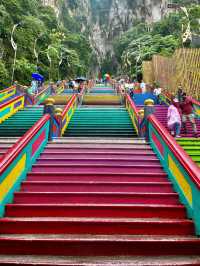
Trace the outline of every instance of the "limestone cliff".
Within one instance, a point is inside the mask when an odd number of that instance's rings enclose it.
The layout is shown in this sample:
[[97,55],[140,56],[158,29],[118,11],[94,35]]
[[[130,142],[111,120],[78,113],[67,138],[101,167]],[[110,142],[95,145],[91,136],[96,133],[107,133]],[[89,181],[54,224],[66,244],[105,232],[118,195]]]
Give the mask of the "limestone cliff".
[[53,6],[59,17],[59,10],[62,1],[62,8],[64,6],[68,12],[69,16],[74,16],[81,24],[81,28],[83,32],[87,32],[89,36],[90,42],[100,62],[104,58],[108,52],[112,55],[113,51],[113,47],[112,42],[114,38],[119,36],[130,28],[135,20],[140,20],[145,21],[150,24],[161,19],[165,13],[167,9],[168,0],[43,0],[44,4]]

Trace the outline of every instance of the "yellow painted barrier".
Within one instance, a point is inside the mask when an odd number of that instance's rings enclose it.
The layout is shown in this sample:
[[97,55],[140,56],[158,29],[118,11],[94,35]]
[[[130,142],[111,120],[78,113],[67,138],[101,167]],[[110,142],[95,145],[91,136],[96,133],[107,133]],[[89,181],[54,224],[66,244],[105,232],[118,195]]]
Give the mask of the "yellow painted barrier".
[[7,102],[1,105],[0,106],[0,123],[1,123],[14,114],[19,110],[24,108],[24,96],[22,95],[23,96],[18,96]]

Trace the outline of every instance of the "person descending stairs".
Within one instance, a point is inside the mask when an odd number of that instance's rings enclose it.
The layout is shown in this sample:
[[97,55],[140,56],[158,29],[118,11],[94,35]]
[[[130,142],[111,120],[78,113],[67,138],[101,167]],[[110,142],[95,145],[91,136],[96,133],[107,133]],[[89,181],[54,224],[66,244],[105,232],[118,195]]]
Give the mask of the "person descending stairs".
[[[89,134],[84,126],[89,120],[88,116],[78,131],[71,131],[70,136],[59,138],[50,142],[36,162],[21,185],[21,189],[15,193],[13,202],[7,205],[4,218],[0,219],[0,265],[7,265],[83,265],[148,265],[200,265],[200,240],[195,235],[194,223],[186,217],[186,208],[180,203],[179,198],[154,152],[148,143],[134,134],[130,134],[125,138],[121,131],[114,135],[105,127],[96,133],[95,128],[88,130]],[[100,115],[103,120],[112,121],[113,115],[106,117],[107,108]],[[130,126],[130,120],[126,119],[123,126]],[[93,121],[98,112],[93,110]],[[79,109],[76,118],[82,115]],[[125,112],[123,108],[123,117]]]
[[0,137],[18,137],[24,135],[28,130],[30,128],[42,117],[43,113],[43,107],[41,106],[29,106],[24,108],[24,109],[19,111],[15,114],[0,124]]

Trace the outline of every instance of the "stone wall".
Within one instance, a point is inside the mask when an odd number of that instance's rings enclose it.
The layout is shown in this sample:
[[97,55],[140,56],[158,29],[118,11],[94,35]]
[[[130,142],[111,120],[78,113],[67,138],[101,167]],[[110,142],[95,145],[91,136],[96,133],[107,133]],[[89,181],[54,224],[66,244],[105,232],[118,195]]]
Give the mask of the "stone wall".
[[171,58],[165,57],[158,55],[153,56],[152,62],[147,61],[143,62],[143,75],[145,82],[150,83],[157,82],[161,87],[169,89],[171,92],[176,93],[178,85],[182,85],[182,86],[187,94],[192,96],[197,99],[200,99],[200,49],[177,49],[174,54]]

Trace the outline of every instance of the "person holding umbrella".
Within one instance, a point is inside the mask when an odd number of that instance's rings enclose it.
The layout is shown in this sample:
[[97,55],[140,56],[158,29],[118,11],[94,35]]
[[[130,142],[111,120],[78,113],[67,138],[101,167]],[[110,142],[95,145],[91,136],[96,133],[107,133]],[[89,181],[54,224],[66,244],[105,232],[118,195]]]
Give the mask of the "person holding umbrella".
[[44,81],[44,77],[38,73],[32,73],[32,81],[31,83],[32,93],[37,94],[38,92],[38,88],[41,87]]

